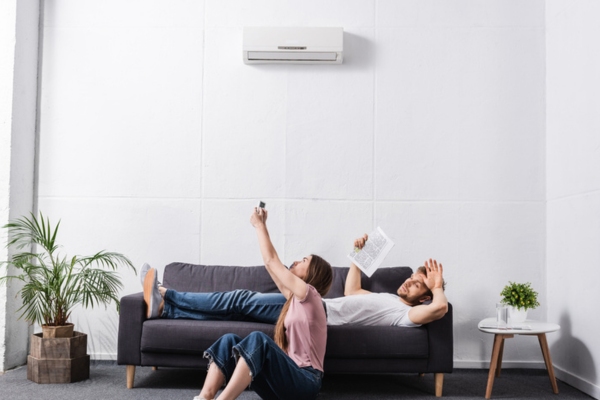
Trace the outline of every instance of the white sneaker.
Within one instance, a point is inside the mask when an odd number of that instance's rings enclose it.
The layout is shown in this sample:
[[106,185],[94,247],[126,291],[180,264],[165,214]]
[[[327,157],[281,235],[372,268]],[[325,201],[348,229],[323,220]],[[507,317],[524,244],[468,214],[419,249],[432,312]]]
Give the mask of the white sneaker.
[[[149,270],[153,268],[147,263],[144,263],[140,270],[140,280],[143,287],[145,281],[145,277]],[[160,287],[161,283],[161,282],[157,280],[157,283]]]
[[140,270],[140,280],[143,287],[145,279],[147,273],[151,268],[150,264],[144,263]]
[[155,268],[150,268],[145,275],[143,287],[143,296],[147,306],[147,319],[160,318],[160,306],[163,300],[158,287],[157,272]]

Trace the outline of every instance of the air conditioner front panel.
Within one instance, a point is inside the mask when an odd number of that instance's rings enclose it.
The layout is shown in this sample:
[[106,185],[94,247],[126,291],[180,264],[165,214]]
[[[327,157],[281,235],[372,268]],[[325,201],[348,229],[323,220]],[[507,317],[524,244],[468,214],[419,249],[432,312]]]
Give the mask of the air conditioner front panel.
[[321,27],[276,27],[272,28],[264,27],[244,27],[243,59],[245,63],[294,63],[337,64],[341,63],[343,59],[343,28]]
[[338,57],[338,54],[334,52],[285,52],[281,51],[277,52],[269,51],[248,51],[248,61],[266,61],[270,60],[277,61],[283,61],[287,60],[292,61],[336,61]]

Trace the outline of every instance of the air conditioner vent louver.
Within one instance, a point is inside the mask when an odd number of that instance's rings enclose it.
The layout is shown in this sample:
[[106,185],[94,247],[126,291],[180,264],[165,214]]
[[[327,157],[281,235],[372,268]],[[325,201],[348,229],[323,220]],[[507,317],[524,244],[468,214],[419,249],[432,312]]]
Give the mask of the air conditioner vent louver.
[[305,50],[308,48],[305,46],[278,46],[278,49],[281,50]]

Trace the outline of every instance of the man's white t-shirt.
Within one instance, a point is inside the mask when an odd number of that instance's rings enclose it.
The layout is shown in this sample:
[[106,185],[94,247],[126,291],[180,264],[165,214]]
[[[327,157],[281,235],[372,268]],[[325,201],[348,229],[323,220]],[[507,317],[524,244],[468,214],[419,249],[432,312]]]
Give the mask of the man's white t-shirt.
[[369,293],[371,294],[353,295],[330,299],[323,299],[326,305],[328,325],[346,325],[385,326],[399,326],[416,327],[421,325],[415,324],[409,319],[408,311],[412,308],[400,300],[399,296],[388,293]]

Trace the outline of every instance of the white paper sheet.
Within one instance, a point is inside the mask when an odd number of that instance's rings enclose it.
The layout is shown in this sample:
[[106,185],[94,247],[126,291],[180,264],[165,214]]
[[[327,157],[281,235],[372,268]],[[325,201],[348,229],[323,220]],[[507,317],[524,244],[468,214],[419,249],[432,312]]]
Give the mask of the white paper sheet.
[[386,235],[380,227],[377,227],[377,229],[369,235],[364,247],[361,249],[355,248],[347,257],[356,265],[369,277],[377,270],[391,249],[394,245],[393,241]]

